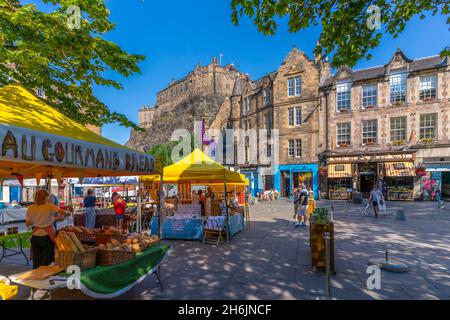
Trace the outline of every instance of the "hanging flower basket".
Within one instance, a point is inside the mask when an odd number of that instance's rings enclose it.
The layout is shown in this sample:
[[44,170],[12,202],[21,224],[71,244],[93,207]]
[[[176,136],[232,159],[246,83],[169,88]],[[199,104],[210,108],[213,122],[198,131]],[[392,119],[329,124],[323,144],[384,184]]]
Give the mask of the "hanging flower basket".
[[417,176],[421,177],[421,178],[427,175],[427,173],[426,168],[422,167],[418,167],[417,169],[416,167],[416,172]]
[[326,177],[328,173],[328,171],[327,167],[320,167],[319,170],[319,176],[322,177]]

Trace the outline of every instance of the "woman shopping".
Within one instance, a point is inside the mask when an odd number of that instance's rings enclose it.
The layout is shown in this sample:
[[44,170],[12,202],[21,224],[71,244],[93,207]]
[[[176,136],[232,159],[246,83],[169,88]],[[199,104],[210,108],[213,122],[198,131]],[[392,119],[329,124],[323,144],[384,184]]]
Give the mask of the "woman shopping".
[[[71,215],[70,211],[63,210],[53,204],[48,203],[49,193],[45,190],[38,190],[35,195],[34,204],[28,208],[26,216],[26,226],[32,228],[31,248],[33,264],[33,269],[36,269],[42,266],[47,266],[54,262],[54,252],[56,236],[56,232],[53,223],[56,222],[62,221],[67,217]],[[54,213],[58,215],[55,217]]]
[[120,195],[116,197],[116,201],[114,203],[114,208],[116,216],[115,215],[116,221],[116,228],[120,230],[124,229],[123,228],[123,224],[126,207],[126,203],[122,196],[120,196]]

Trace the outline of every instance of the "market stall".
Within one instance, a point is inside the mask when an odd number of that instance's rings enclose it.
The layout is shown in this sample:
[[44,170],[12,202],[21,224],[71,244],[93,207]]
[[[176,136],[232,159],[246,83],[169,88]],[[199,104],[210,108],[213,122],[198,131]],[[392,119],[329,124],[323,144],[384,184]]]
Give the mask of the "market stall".
[[[227,169],[218,163],[214,161],[200,150],[196,149],[189,155],[172,165],[164,168],[164,184],[178,184],[179,196],[183,201],[177,205],[173,214],[165,218],[165,220],[162,224],[162,237],[166,239],[183,239],[198,240],[203,239],[203,229],[206,221],[213,216],[213,207],[218,208],[218,215],[225,217],[224,223],[228,239],[234,234],[244,229],[244,214],[236,210],[232,210],[229,198],[229,192],[233,192],[237,187],[243,189],[247,181],[244,175]],[[192,190],[194,186],[200,186],[214,188],[220,188],[222,192],[216,194],[217,200],[208,204],[207,199],[204,199],[203,208],[199,212],[199,203],[196,201],[203,201],[192,194]],[[152,232],[156,232],[156,222],[152,222]],[[145,181],[155,179],[151,176],[141,178]]]
[[[81,182],[84,177],[121,176],[132,176],[162,173],[161,167],[152,156],[134,151],[100,136],[68,118],[40,100],[20,85],[9,85],[0,89],[0,140],[1,144],[0,161],[0,181],[7,179],[17,179],[20,183],[26,178],[35,178],[38,188],[43,178],[47,181],[56,180],[60,186],[62,178],[77,177]],[[73,229],[75,231],[59,230],[56,242],[56,265],[64,269],[71,265],[83,266],[84,273],[96,268],[97,258],[101,261],[106,261],[108,266],[126,269],[130,276],[123,282],[114,287],[114,292],[128,289],[148,271],[154,269],[162,260],[169,248],[160,244],[158,236],[146,236],[139,234],[141,230],[138,226],[138,234],[132,235],[117,234],[118,239],[113,239],[115,230],[85,230]],[[34,288],[32,283],[25,284],[32,278],[41,277],[40,281],[48,281],[49,277],[59,273],[56,267],[50,270],[32,270],[25,275],[10,278],[14,281]],[[99,288],[110,286],[109,277],[97,276],[95,286]],[[26,234],[9,235],[3,238],[5,246],[9,245],[13,239],[22,239]],[[155,255],[161,258],[143,259],[159,247],[161,252]],[[24,244],[16,245],[23,252]],[[141,211],[138,205],[138,222]],[[120,265],[125,262],[129,264],[125,267]],[[88,287],[91,280],[85,280]]]
[[328,180],[329,200],[350,200],[352,191],[352,164],[334,164],[328,166]]

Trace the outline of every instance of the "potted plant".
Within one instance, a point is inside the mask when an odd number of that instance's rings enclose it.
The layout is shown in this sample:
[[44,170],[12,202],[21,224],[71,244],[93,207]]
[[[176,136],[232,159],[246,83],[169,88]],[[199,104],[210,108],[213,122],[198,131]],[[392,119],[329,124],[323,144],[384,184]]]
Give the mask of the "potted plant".
[[405,140],[396,140],[392,142],[392,145],[399,146],[405,144]]
[[333,273],[335,269],[334,260],[334,225],[331,219],[327,208],[316,208],[311,218],[310,229],[310,241],[312,264],[313,270],[318,268],[323,269],[326,267],[326,245],[325,234],[329,233],[331,238],[330,243],[330,266]]
[[324,166],[322,166],[321,168],[320,166],[319,172],[319,176],[322,177],[326,177],[328,173],[328,168]]
[[436,140],[433,138],[425,138],[421,139],[421,142],[425,144],[430,144],[434,142]]

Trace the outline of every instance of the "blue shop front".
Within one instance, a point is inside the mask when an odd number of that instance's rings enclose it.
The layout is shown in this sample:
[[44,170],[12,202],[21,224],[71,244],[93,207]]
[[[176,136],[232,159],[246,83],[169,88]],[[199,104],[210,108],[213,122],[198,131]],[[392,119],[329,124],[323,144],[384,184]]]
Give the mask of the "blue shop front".
[[249,186],[249,190],[250,190],[252,196],[255,197],[259,194],[258,193],[262,192],[262,184],[260,180],[260,175],[257,169],[253,169],[243,169],[240,174],[244,174],[249,181],[250,182]]
[[284,197],[291,197],[293,189],[299,187],[304,183],[309,190],[310,187],[314,191],[315,199],[318,200],[319,198],[319,164],[290,164],[288,165],[282,165],[276,166],[275,171],[275,188],[280,191],[280,194]]

